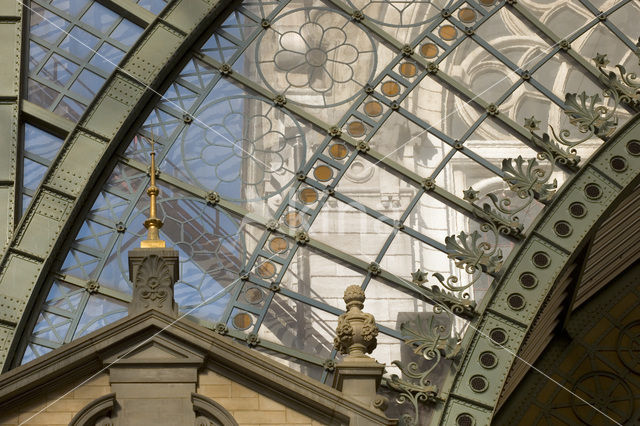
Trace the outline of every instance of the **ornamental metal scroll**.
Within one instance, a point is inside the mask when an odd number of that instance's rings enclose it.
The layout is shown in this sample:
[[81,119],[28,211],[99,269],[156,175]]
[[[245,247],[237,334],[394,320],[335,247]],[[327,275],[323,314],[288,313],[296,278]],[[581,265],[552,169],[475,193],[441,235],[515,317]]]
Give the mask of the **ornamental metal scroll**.
[[451,360],[455,361],[459,358],[461,347],[461,335],[454,330],[453,335],[446,326],[434,323],[435,315],[445,313],[447,314],[450,324],[453,324],[453,314],[449,311],[445,311],[438,306],[434,306],[434,313],[427,324],[419,317],[414,321],[405,322],[401,324],[400,329],[405,337],[405,343],[413,348],[413,353],[425,359],[430,365],[422,371],[418,362],[403,363],[397,360],[392,362],[402,373],[402,378],[395,374],[391,375],[386,381],[387,386],[399,393],[395,401],[400,404],[411,404],[413,408],[413,414],[406,413],[401,416],[401,425],[412,426],[421,424],[420,419],[420,403],[433,403],[444,400],[438,394],[438,387],[431,382],[432,373],[441,365],[443,360]]
[[[607,87],[617,93],[621,102],[637,110],[640,109],[640,83],[635,72],[628,72],[624,66],[620,64],[615,66],[619,75],[619,79],[615,71],[607,71],[606,68],[610,62],[607,58],[607,54],[603,54],[597,53],[593,60],[596,66],[601,73],[599,80]],[[638,63],[640,66],[640,38],[636,44],[636,48],[633,52],[638,59]]]
[[476,230],[471,233],[463,231],[456,235],[452,235],[445,238],[446,249],[448,257],[455,261],[455,266],[463,270],[472,277],[467,284],[458,284],[458,277],[451,275],[445,279],[443,275],[439,273],[432,274],[440,283],[445,288],[453,292],[462,292],[475,284],[482,276],[482,272],[495,276],[499,271],[502,265],[502,251],[498,247],[499,231],[495,224],[488,222],[483,224],[479,227],[482,233],[489,235],[494,239],[492,243],[485,240],[484,236]]
[[[571,130],[563,129],[557,132],[550,126],[551,135],[544,133],[540,137],[534,132],[539,129],[539,122],[534,116],[525,119],[524,127],[531,132],[531,142],[539,151],[536,157],[527,159],[521,157],[503,159],[501,168],[504,180],[515,196],[499,198],[495,193],[485,194],[490,201],[479,206],[476,202],[480,199],[478,192],[471,187],[464,191],[464,199],[470,202],[475,208],[474,212],[479,219],[493,224],[500,234],[520,237],[524,228],[519,216],[536,200],[544,204],[552,201],[557,189],[557,179],[550,180],[557,166],[563,166],[570,170],[576,170],[581,159],[575,147],[594,137],[607,140],[618,126],[617,110],[621,102],[637,105],[635,98],[640,103],[640,83],[633,83],[636,74],[628,74],[625,81],[635,84],[635,92],[624,91],[613,84],[602,92],[602,96],[598,94],[589,95],[585,92],[566,94],[564,112],[578,132],[578,137],[573,137]],[[599,55],[598,60],[602,65],[609,62]],[[456,250],[460,247],[451,245],[452,250]],[[620,73],[625,74],[623,66]]]

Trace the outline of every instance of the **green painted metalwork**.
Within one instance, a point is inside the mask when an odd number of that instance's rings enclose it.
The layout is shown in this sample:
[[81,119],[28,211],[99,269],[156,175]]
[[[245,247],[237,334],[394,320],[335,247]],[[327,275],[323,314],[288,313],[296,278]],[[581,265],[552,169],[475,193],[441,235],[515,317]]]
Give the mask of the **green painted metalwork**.
[[[154,93],[147,88],[156,89],[165,76],[207,24],[215,19],[225,4],[221,2],[212,3],[175,1],[169,9],[159,15],[124,59],[121,70],[114,71],[90,108],[83,116],[79,124],[66,140],[62,150],[47,173],[44,182],[39,188],[29,209],[3,257],[0,281],[0,305],[5,338],[0,349],[0,358],[5,370],[8,366],[6,358],[18,342],[14,338],[18,327],[24,324],[23,314],[33,302],[34,290],[39,288],[41,281],[38,276],[50,262],[49,256],[61,242],[65,224],[81,207],[81,203],[94,180],[124,134],[128,125],[134,121],[142,106]],[[184,8],[189,8],[190,14],[184,13]]]
[[[495,292],[487,299],[482,319],[473,324],[473,328],[464,338],[464,345],[468,347],[452,386],[447,402],[438,410],[441,414],[438,424],[450,424],[460,415],[466,413],[474,417],[477,424],[487,422],[498,399],[502,386],[526,333],[548,293],[594,230],[625,192],[634,187],[640,174],[640,160],[628,151],[629,143],[640,139],[640,116],[635,118],[617,132],[606,145],[599,150],[571,181],[566,184],[537,223],[521,247],[514,251],[502,278],[498,281]],[[498,366],[490,369],[482,367],[479,362],[479,354],[492,349],[499,357]],[[470,387],[471,377],[480,373],[485,374],[489,384],[487,389],[479,393]],[[533,289],[524,289],[520,283],[520,275],[525,272],[533,272],[539,284]],[[623,171],[612,170],[610,160],[617,155],[627,159],[629,167]],[[527,301],[522,308],[510,308],[509,297],[514,294],[523,294]],[[584,217],[576,218],[571,215],[569,208],[573,203],[581,203],[587,207]],[[562,222],[568,223],[571,231],[568,235],[559,235],[557,224]],[[499,328],[507,339],[502,343],[490,338]]]
[[[519,4],[451,1],[421,22],[409,43],[402,43],[392,26],[366,15],[375,2],[362,2],[363,12],[337,0],[301,8],[294,2],[237,2],[213,25],[222,5],[200,1],[185,14],[186,2],[174,1],[156,18],[109,81],[66,140],[63,150],[50,169],[1,264],[0,291],[14,310],[5,315],[7,342],[3,348],[13,366],[28,360],[123,316],[128,298],[126,280],[111,282],[105,276],[122,272],[117,259],[135,239],[141,189],[147,180],[147,168],[141,161],[147,150],[135,141],[125,147],[134,133],[158,137],[163,146],[159,181],[167,187],[166,215],[178,204],[192,216],[175,218],[174,240],[196,271],[189,278],[207,276],[205,262],[192,262],[194,245],[179,233],[199,222],[209,226],[218,220],[216,237],[228,244],[228,251],[211,250],[208,257],[220,263],[226,254],[225,287],[209,297],[214,285],[191,283],[194,296],[184,297],[183,311],[199,306],[201,299],[212,298],[214,310],[189,316],[193,320],[289,361],[320,380],[326,381],[337,354],[326,352],[318,333],[305,328],[304,315],[326,318],[329,324],[342,310],[305,289],[284,288],[282,280],[292,264],[319,254],[357,274],[363,288],[373,291],[383,283],[387,291],[403,290],[419,301],[433,301],[435,311],[448,310],[471,321],[462,341],[420,331],[380,326],[383,337],[408,344],[426,359],[454,361],[461,371],[446,383],[440,396],[426,384],[432,371],[398,362],[398,380],[386,382],[415,409],[405,420],[417,422],[424,401],[434,404],[443,424],[453,424],[462,413],[475,417],[476,424],[486,424],[511,361],[502,356],[487,374],[477,364],[477,354],[498,348],[473,329],[508,337],[504,345],[515,352],[548,291],[599,218],[637,174],[632,166],[612,172],[603,152],[620,144],[621,136],[609,137],[615,123],[602,115],[598,105],[582,105],[578,94],[564,101],[554,92],[516,67],[506,55],[478,34],[500,13],[513,8],[554,43],[562,41]],[[224,179],[210,180],[176,161],[189,157],[175,152],[208,139],[193,137],[198,129],[217,129],[218,135],[232,127],[208,110],[227,111],[227,118],[239,114],[232,103],[241,100],[259,112],[249,118],[287,123],[288,131],[274,130],[305,147],[313,137],[313,147],[276,171],[283,173],[273,213],[259,214],[251,210],[260,203],[268,204],[276,194],[259,194],[249,199],[224,188]],[[361,36],[353,41],[377,65],[376,42],[389,63],[366,69],[349,80],[362,88],[330,100],[321,86],[310,87],[314,77],[306,72],[292,73],[285,56],[280,73],[287,78],[305,78],[315,98],[323,98],[322,109],[296,92],[279,94],[260,67],[277,59],[259,56],[268,51],[268,35],[280,37],[274,28],[294,16],[308,18],[315,13],[333,15],[335,21],[322,21],[323,31],[335,30],[338,20]],[[380,266],[400,238],[430,246],[479,277],[495,276],[498,289],[491,288],[475,318],[475,301],[462,298],[454,281],[434,273],[435,278],[457,294],[424,288],[428,275],[419,269],[409,282]],[[500,108],[529,79],[549,102],[566,109],[582,131],[606,139],[605,148],[578,170],[578,155],[562,145],[561,137],[539,136],[535,117],[520,125]],[[312,226],[331,203],[352,208],[374,223],[389,227],[377,255],[371,262],[317,237]],[[527,231],[500,193],[488,192],[485,205],[473,187],[463,192],[464,199],[435,182],[454,156],[469,159],[544,211]],[[396,116],[441,139],[448,149],[437,167],[424,176],[375,146],[374,134],[392,123]],[[365,160],[416,189],[396,218],[340,189],[343,177],[356,161]],[[474,42],[521,79],[495,99],[482,99],[461,77],[445,72],[448,60],[465,41]],[[407,94],[430,79],[481,112],[470,127],[456,139],[406,106]],[[440,242],[412,226],[410,218],[424,196],[463,214],[471,229]],[[505,160],[502,168],[483,157],[480,146],[470,146],[471,135],[487,122],[500,124],[528,154]],[[556,56],[568,54],[596,81],[594,69],[564,41],[533,65],[539,69]],[[544,163],[577,175],[555,195],[552,175],[541,171]],[[482,14],[470,28],[451,12],[468,5]],[[535,270],[539,284],[533,290],[514,287],[521,273]],[[422,40],[431,40],[443,53],[437,60],[418,53]],[[500,251],[504,246],[500,233],[517,241],[510,258],[501,266]],[[448,44],[435,33],[446,24],[463,36]],[[408,90],[395,99],[378,89],[388,81]],[[566,205],[578,201],[588,207],[584,217],[567,216]],[[289,33],[318,48],[297,21]],[[43,111],[28,105],[23,109],[31,121],[47,120]],[[234,327],[232,318],[240,313],[251,316],[250,327]],[[365,102],[377,102],[380,115],[362,113]],[[69,262],[52,270],[53,256],[66,254]],[[264,333],[287,337],[290,346],[269,341]],[[325,59],[317,50],[304,61],[318,65]],[[595,18],[578,29],[574,39],[599,23]],[[319,163],[333,171],[329,179],[314,171]],[[492,245],[480,239],[477,227],[496,238]],[[305,218],[302,225],[289,226],[289,213]],[[13,333],[34,329],[18,346]],[[325,151],[331,146],[344,147],[344,155],[332,156]],[[117,185],[102,185],[112,167]],[[234,179],[256,188],[267,179],[247,183],[241,174]],[[308,204],[300,194],[306,189],[317,198]],[[320,111],[344,108],[329,120]],[[413,78],[399,68],[406,64],[415,66]],[[366,135],[348,127],[355,117]],[[295,47],[281,45],[282,51],[295,58]],[[103,197],[93,210],[87,205],[94,197]],[[345,82],[331,76],[331,84],[346,88]],[[30,306],[43,308],[27,319]],[[56,124],[58,134],[68,131],[64,123]],[[634,160],[623,148],[615,155]],[[243,144],[232,156],[244,158]],[[145,123],[135,116],[151,112]],[[153,96],[166,87],[161,101]],[[218,158],[212,168],[224,170]],[[247,69],[252,60],[258,70]],[[208,25],[215,35],[204,34]],[[142,20],[151,18],[138,10]],[[28,284],[17,289],[15,281]],[[632,129],[629,123],[619,134]],[[248,245],[242,238],[254,237]]]

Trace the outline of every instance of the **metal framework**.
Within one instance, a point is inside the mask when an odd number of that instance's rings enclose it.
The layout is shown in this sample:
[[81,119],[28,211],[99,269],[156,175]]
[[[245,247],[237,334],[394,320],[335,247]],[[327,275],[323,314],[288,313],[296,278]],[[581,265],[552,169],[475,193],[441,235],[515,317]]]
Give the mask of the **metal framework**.
[[[26,32],[22,7],[3,9],[0,28],[16,42],[2,46],[7,57],[24,58],[22,40],[47,47],[46,55],[33,68],[23,59],[22,68],[0,73],[2,128],[11,129],[0,188],[10,210],[0,236],[9,241],[2,258],[0,278],[0,356],[6,371],[125,315],[130,292],[123,255],[142,235],[143,201],[149,175],[142,135],[159,142],[157,181],[164,195],[158,204],[165,223],[165,237],[178,247],[185,262],[179,303],[189,318],[303,368],[309,375],[327,382],[337,355],[323,336],[333,333],[328,325],[344,310],[300,277],[298,287],[282,285],[295,268],[308,268],[311,256],[346,268],[363,286],[415,299],[417,313],[428,308],[451,317],[448,335],[434,334],[431,325],[415,334],[456,367],[440,385],[446,394],[424,384],[430,369],[412,377],[401,363],[385,383],[398,403],[413,402],[403,421],[418,424],[422,401],[433,403],[434,423],[453,424],[468,415],[478,424],[488,423],[515,355],[544,300],[602,218],[635,183],[640,167],[640,128],[637,121],[638,100],[623,87],[630,80],[605,80],[603,57],[594,64],[570,46],[602,24],[633,54],[638,47],[608,17],[632,3],[623,0],[600,12],[587,0],[579,2],[592,16],[563,40],[525,5],[514,1],[460,0],[430,5],[424,21],[394,26],[367,14],[371,2],[330,0],[303,7],[296,2],[173,0],[157,15],[125,0],[99,2],[118,16],[100,35],[83,17],[95,3],[87,2],[77,14],[60,15],[78,28],[126,51],[112,33],[126,19],[146,28],[113,72],[71,53],[62,34],[53,38]],[[332,243],[318,227],[332,211],[348,210],[385,230],[376,255],[370,258]],[[367,164],[405,184],[407,199],[396,216],[357,198],[344,184],[357,164]],[[518,124],[508,104],[526,87],[531,87],[565,115],[585,138],[573,144],[562,131],[554,140],[539,131],[535,117]],[[479,93],[456,69],[457,53],[471,44],[518,78],[501,94]],[[516,17],[549,46],[545,53],[524,67],[483,30],[505,15]],[[323,78],[295,70],[296,37],[307,45],[306,66],[333,61],[312,32],[345,34],[332,48],[355,52],[350,79],[328,75],[335,94],[317,83]],[[423,146],[433,137],[442,142],[442,156],[432,168],[421,168],[402,157],[402,146],[389,148],[379,137],[396,121],[417,127]],[[431,288],[423,271],[404,271],[405,279],[388,265],[394,245],[402,239],[423,245],[449,261]],[[473,187],[458,194],[443,179],[455,156],[498,180],[516,203],[502,203],[488,190],[484,207]],[[462,131],[440,125],[414,107],[412,96],[433,84],[452,102],[464,103],[470,118]],[[583,88],[605,90],[605,99],[591,97],[593,115],[579,95],[565,97],[545,81],[545,67],[563,57],[586,79]],[[456,214],[469,230],[439,240],[415,219],[418,211],[431,202]],[[491,125],[502,130],[516,153],[500,165],[486,155],[478,135]],[[51,83],[41,73],[55,54],[77,65],[63,84]],[[48,106],[30,95],[20,99],[31,81],[57,88],[57,99]],[[378,324],[386,340],[415,347],[410,328]],[[83,97],[72,91],[84,69],[102,77]],[[77,117],[55,108],[65,96],[88,105]],[[581,167],[574,147],[603,144]],[[494,281],[483,298],[469,299],[478,280]],[[532,205],[542,210],[536,219],[516,216]],[[568,180],[557,194],[551,184],[551,176]],[[503,266],[498,246],[514,247]],[[481,362],[481,353],[497,358],[489,368]],[[372,64],[368,69],[357,68],[356,59]],[[398,29],[411,28],[408,42]],[[32,3],[60,14],[52,5]],[[273,149],[269,138],[285,141]],[[612,136],[618,122],[629,121]],[[37,150],[46,144],[49,157]],[[203,163],[215,176],[201,172]],[[26,210],[17,224],[21,204]],[[216,149],[213,159],[204,150]],[[231,121],[241,115],[245,124]],[[533,276],[534,286],[522,279]]]

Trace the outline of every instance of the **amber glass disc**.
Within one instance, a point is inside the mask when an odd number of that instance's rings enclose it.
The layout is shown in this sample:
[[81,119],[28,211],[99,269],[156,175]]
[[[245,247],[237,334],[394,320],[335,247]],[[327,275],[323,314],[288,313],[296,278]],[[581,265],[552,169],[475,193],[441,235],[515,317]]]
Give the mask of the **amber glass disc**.
[[313,173],[315,178],[320,181],[326,181],[330,180],[333,176],[333,172],[331,168],[325,165],[320,165],[315,168]]
[[[340,143],[334,143],[329,149],[329,154],[335,159],[339,160],[343,159],[347,156],[348,152],[346,146]],[[365,108],[366,110],[366,105]]]
[[268,261],[263,263],[256,268],[256,272],[263,278],[270,278],[274,276],[276,272],[276,268],[274,264]]
[[420,53],[425,57],[430,59],[436,57],[438,53],[438,47],[433,43],[424,43],[420,48]]
[[299,198],[303,203],[307,204],[311,204],[317,201],[318,197],[318,195],[315,189],[311,188],[303,188],[299,193]]
[[473,9],[464,7],[466,8],[461,8],[458,13],[459,20],[465,23],[469,23],[474,22],[477,16],[476,13]]
[[260,303],[264,298],[264,293],[259,289],[255,287],[249,287],[251,288],[246,289],[244,293],[245,298],[249,303],[254,304]]
[[244,330],[250,327],[253,323],[252,319],[250,315],[246,313],[237,313],[239,314],[235,315],[232,321],[235,328],[242,330]]
[[375,101],[368,101],[364,106],[364,110],[367,115],[371,117],[373,117],[381,115],[383,110],[382,106],[379,102]]
[[274,237],[269,243],[269,248],[272,252],[277,253],[281,253],[285,252],[288,248],[288,244],[286,240],[284,238],[280,237]]
[[290,227],[296,228],[301,226],[302,222],[302,220],[299,213],[295,212],[289,212],[284,216],[284,220],[286,224]]
[[406,62],[401,64],[399,69],[401,74],[406,77],[414,77],[416,74],[416,68],[415,64],[408,62]]
[[347,129],[348,133],[352,136],[355,137],[359,137],[364,135],[366,129],[363,123],[359,121],[353,121],[348,124]]
[[381,87],[381,89],[382,93],[386,95],[386,96],[393,97],[397,96],[400,92],[400,87],[397,82],[392,81],[388,81],[384,83],[383,83]]
[[457,37],[457,30],[451,25],[443,25],[439,30],[440,37],[444,40],[448,41],[453,40]]

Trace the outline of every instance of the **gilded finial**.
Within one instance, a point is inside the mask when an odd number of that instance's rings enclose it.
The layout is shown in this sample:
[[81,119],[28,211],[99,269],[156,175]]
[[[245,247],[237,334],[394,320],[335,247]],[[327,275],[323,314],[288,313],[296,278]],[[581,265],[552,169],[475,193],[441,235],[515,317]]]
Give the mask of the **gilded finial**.
[[148,232],[146,240],[141,241],[140,246],[142,248],[165,248],[167,243],[159,238],[159,229],[163,226],[163,222],[156,217],[156,198],[159,193],[159,189],[156,185],[155,179],[156,175],[155,158],[155,141],[152,133],[151,139],[144,137],[146,139],[150,142],[151,147],[150,158],[151,156],[150,175],[150,184],[147,193],[150,198],[150,209],[149,218],[145,220],[144,225]]

